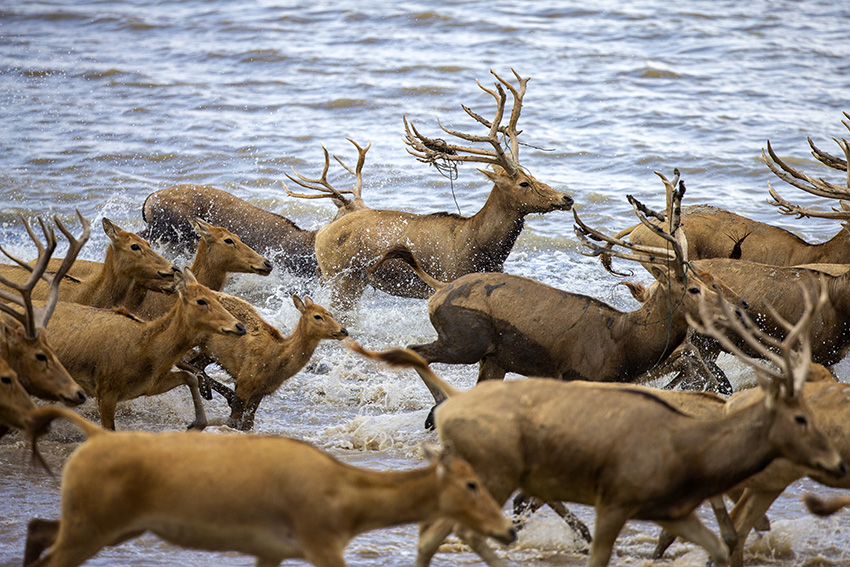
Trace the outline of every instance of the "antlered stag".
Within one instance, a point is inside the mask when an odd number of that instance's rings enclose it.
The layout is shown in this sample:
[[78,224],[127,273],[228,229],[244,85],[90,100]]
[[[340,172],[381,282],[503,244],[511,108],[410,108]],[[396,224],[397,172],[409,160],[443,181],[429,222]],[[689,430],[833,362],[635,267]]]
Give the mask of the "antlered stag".
[[150,531],[168,542],[186,547],[212,551],[235,551],[256,557],[257,567],[275,567],[287,558],[302,558],[319,567],[345,567],[344,548],[355,535],[379,528],[445,518],[508,544],[516,538],[512,527],[470,466],[447,449],[440,455],[429,453],[430,466],[404,471],[372,471],[345,464],[303,442],[284,437],[245,435],[213,435],[190,432],[108,432],[61,408],[41,408],[37,428],[44,428],[57,416],[72,420],[90,438],[72,454],[64,469],[62,483],[62,513],[60,521],[31,520],[23,564],[35,567],[76,567],[105,547],[117,544]]
[[[681,226],[687,237],[689,258],[693,260],[705,258],[733,258],[774,265],[797,265],[813,263],[850,263],[850,232],[845,226],[828,241],[817,244],[808,243],[789,231],[750,219],[722,209],[705,205],[684,208]],[[777,206],[782,214],[840,220],[846,223],[850,218],[850,204],[842,200],[850,198],[850,172],[847,165],[850,154],[850,144],[846,139],[836,140],[844,155],[844,159],[821,150],[808,138],[814,157],[827,167],[845,172],[846,180],[843,185],[828,182],[820,178],[814,178],[794,168],[777,156],[768,141],[766,153],[762,151],[762,159],[771,171],[784,181],[815,196],[838,200],[841,210],[821,211],[800,207],[785,200],[770,186],[771,204]],[[641,225],[635,225],[617,234],[618,239],[629,235],[631,242],[653,246],[663,246],[663,241]],[[850,121],[841,122],[850,130]]]
[[348,336],[347,330],[340,325],[325,308],[316,304],[306,295],[303,300],[296,295],[292,296],[293,303],[301,314],[295,328],[289,337],[285,337],[274,327],[265,321],[250,304],[236,297],[221,293],[217,297],[227,310],[245,324],[248,335],[238,339],[227,336],[212,335],[200,345],[201,355],[190,361],[194,366],[203,367],[214,361],[236,380],[234,390],[208,377],[212,387],[226,398],[231,409],[231,414],[227,422],[228,426],[244,430],[252,430],[256,411],[263,398],[275,392],[284,382],[301,370],[310,359],[321,341],[326,339],[339,340]]
[[[579,381],[569,382],[535,379],[483,383],[461,393],[434,374],[423,359],[410,349],[376,353],[354,346],[359,352],[395,365],[413,367],[432,391],[439,391],[447,400],[436,409],[436,427],[442,441],[449,444],[472,465],[497,502],[502,503],[517,489],[545,501],[568,501],[596,506],[596,520],[588,567],[607,566],[616,537],[628,519],[652,520],[672,532],[705,548],[715,564],[726,565],[729,550],[720,538],[705,527],[693,512],[703,500],[729,490],[780,457],[836,477],[847,474],[847,465],[814,423],[813,415],[799,393],[809,369],[804,330],[811,320],[811,300],[804,318],[793,326],[782,346],[782,356],[774,356],[778,371],[755,366],[765,395],[759,401],[719,417],[694,417],[673,406],[659,391],[634,385],[604,384]],[[425,567],[453,527],[450,521],[440,521],[421,531],[417,567]],[[738,315],[720,300],[724,315],[704,315],[705,325],[722,324]],[[502,563],[490,553],[485,553],[491,566]],[[800,352],[792,350],[801,342]]]
[[212,333],[245,335],[245,326],[222,307],[213,291],[198,283],[187,267],[178,277],[177,290],[180,298],[166,315],[147,323],[123,310],[107,310],[71,303],[60,303],[56,306],[54,323],[48,333],[48,337],[62,363],[90,396],[96,396],[101,422],[105,428],[113,429],[117,402],[143,396],[152,396],[164,393],[180,385],[188,386],[192,394],[195,412],[194,428],[204,428],[206,421],[196,376],[186,371],[171,369],[191,349]]
[[[290,219],[258,207],[225,191],[210,186],[183,184],[154,192],[144,202],[142,214],[147,226],[144,235],[152,240],[192,242],[197,238],[190,223],[193,218],[200,218],[214,225],[223,227],[238,235],[251,248],[271,257],[282,270],[304,277],[315,277],[317,265],[314,248],[316,231],[300,228]],[[339,158],[334,156],[345,169],[357,177],[356,185],[351,190],[337,190],[328,183],[326,176],[329,165],[328,152],[324,149],[325,165],[320,179],[309,179],[295,172],[296,177],[288,176],[303,186],[320,191],[321,195],[301,195],[292,193],[284,186],[289,195],[311,199],[323,197],[330,198],[338,208],[337,216],[365,207],[361,198],[362,169],[369,146],[364,148],[349,139],[358,151],[358,161],[354,171]],[[345,194],[354,195],[351,200]]]
[[[158,292],[174,293],[174,274],[180,271],[176,266],[152,250],[148,242],[137,235],[124,230],[105,217],[102,221],[103,230],[110,240],[104,262],[81,262],[67,271],[73,277],[64,283],[59,293],[59,300],[105,308],[117,307],[123,304],[133,284]],[[17,265],[0,264],[0,274],[13,281],[24,282],[30,277],[30,267],[20,260],[13,258]],[[48,293],[48,286],[43,282],[34,288],[32,296],[34,300],[45,300]],[[48,270],[56,269],[64,260],[59,258],[49,261]]]
[[[420,214],[391,210],[363,210],[350,213],[319,229],[314,246],[321,275],[331,286],[333,305],[350,310],[368,284],[393,295],[409,297],[427,297],[431,291],[400,262],[392,261],[376,267],[376,263],[389,248],[398,244],[407,245],[431,275],[443,280],[452,280],[471,272],[500,272],[524,225],[527,214],[571,209],[572,198],[535,179],[519,163],[519,148],[517,124],[528,79],[514,73],[519,83],[517,87],[493,72],[497,80],[493,89],[478,85],[497,101],[495,117],[490,122],[464,106],[464,110],[477,122],[487,127],[488,135],[471,135],[442,127],[445,132],[468,142],[492,145],[492,149],[456,145],[424,136],[405,119],[406,142],[412,155],[426,163],[444,162],[451,164],[470,162],[489,164],[493,170],[479,170],[494,183],[486,203],[475,215],[468,217],[444,213]],[[505,88],[513,95],[513,106],[507,126],[501,124],[507,98]],[[510,147],[502,147],[501,135],[509,139]]]
[[[54,217],[57,226],[70,242],[68,253],[53,277],[45,274],[50,258],[56,247],[55,232],[38,218],[46,243],[40,242],[25,219],[23,221],[28,234],[38,248],[38,258],[31,267],[32,273],[25,283],[7,280],[0,275],[0,283],[17,291],[17,295],[0,288],[0,356],[8,362],[25,388],[32,395],[49,401],[60,401],[69,405],[79,405],[87,399],[85,393],[63,366],[45,337],[44,329],[51,317],[58,298],[58,287],[84,244],[88,241],[90,232],[89,221],[77,213],[83,228],[80,238],[74,238],[58,217]],[[39,310],[33,305],[32,296],[33,289],[42,278],[49,282],[48,300]],[[15,262],[19,261],[0,246],[0,250]],[[20,307],[23,311],[18,311],[13,305]]]
[[[709,272],[689,270],[681,243],[663,232],[670,241],[674,258],[659,248],[651,261],[658,280],[647,293],[648,298],[637,311],[623,312],[592,297],[560,290],[528,278],[504,273],[469,274],[444,284],[425,272],[406,249],[394,248],[387,255],[406,261],[423,280],[436,290],[428,302],[430,319],[438,334],[437,341],[409,347],[427,361],[454,364],[479,364],[478,381],[503,378],[506,372],[573,380],[616,382],[632,381],[664,360],[685,339],[688,329],[686,313],[698,314],[700,296],[721,293],[740,302],[739,297]],[[583,224],[574,210],[579,236],[589,245],[602,249],[586,239],[586,233],[600,239],[604,236]],[[617,253],[633,260],[650,260],[641,249],[635,254]],[[675,200],[680,201],[685,186],[681,184]],[[728,384],[717,386],[729,394],[731,390]]]

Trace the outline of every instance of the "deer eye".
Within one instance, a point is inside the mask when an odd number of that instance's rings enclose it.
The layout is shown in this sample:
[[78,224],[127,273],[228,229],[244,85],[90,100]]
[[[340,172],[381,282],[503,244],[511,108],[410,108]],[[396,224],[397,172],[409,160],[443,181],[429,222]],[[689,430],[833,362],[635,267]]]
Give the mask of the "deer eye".
[[699,292],[699,288],[697,287],[693,287],[688,289],[689,293],[694,294],[698,294]]
[[204,299],[198,299],[196,302],[197,304],[203,306],[205,306],[209,303]]
[[130,248],[135,251],[140,251],[141,249],[140,245],[133,243]]
[[319,321],[323,320],[322,316],[318,315],[314,315],[314,319]]
[[529,182],[527,181],[522,181],[519,185],[522,187],[526,188],[531,186]]
[[12,384],[12,380],[11,378],[7,376],[3,376],[0,380],[3,384],[7,384],[8,385]]
[[38,353],[36,356],[36,358],[38,361],[45,362],[47,361],[47,357],[46,355],[42,353]]
[[795,417],[795,422],[799,425],[803,426],[807,426],[808,425],[808,421],[806,417],[801,415],[799,415]]
[[479,490],[479,487],[477,482],[473,481],[468,481],[466,484],[466,488],[472,492],[476,493],[477,494]]
[[226,238],[224,241],[225,243],[230,245],[234,244],[234,242],[232,238]]

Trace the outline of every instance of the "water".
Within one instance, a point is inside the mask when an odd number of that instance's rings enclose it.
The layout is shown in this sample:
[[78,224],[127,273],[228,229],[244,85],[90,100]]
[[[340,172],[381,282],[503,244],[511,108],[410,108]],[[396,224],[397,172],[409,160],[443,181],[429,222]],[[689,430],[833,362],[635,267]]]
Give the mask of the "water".
[[[489,68],[509,77],[511,68],[531,78],[523,108],[521,162],[538,178],[572,195],[585,222],[613,232],[634,222],[624,195],[632,193],[658,207],[661,184],[651,172],[681,170],[690,203],[709,202],[823,241],[838,230],[832,222],[783,218],[765,202],[770,173],[759,159],[766,140],[796,167],[840,181],[809,157],[805,138],[836,154],[832,136],[849,136],[841,121],[850,84],[850,8],[839,2],[696,1],[674,6],[654,0],[630,2],[446,2],[402,4],[383,2],[220,2],[0,2],[0,222],[3,246],[21,255],[35,255],[16,215],[56,214],[72,223],[75,207],[96,222],[106,216],[125,228],[141,230],[141,203],[150,192],[184,182],[211,184],[293,219],[304,228],[318,228],[334,216],[332,204],[288,198],[279,183],[292,167],[309,176],[319,175],[322,143],[352,164],[357,156],[345,137],[372,142],[364,170],[364,197],[369,206],[425,212],[445,210],[471,215],[483,204],[490,187],[473,167],[462,167],[454,185],[404,151],[402,116],[410,118],[427,134],[437,134],[437,122],[469,131],[474,130],[460,103],[489,116],[492,101],[474,83],[490,84]],[[430,403],[427,391],[412,374],[381,369],[328,342],[314,356],[328,371],[304,370],[259,407],[255,430],[304,438],[352,462],[377,468],[418,466],[418,444],[435,438],[420,428]],[[579,255],[569,212],[530,217],[505,269],[572,291],[591,294],[626,310],[637,306],[593,260]],[[748,547],[749,565],[840,564],[847,560],[850,538],[840,519],[814,520],[801,508],[798,485],[772,509],[773,532]],[[3,517],[0,521],[0,566],[20,564],[25,522],[32,516],[55,517],[59,482],[27,467],[24,443],[15,434],[0,441]],[[424,302],[366,292],[350,330],[365,346],[380,348],[426,341],[434,336]],[[584,561],[569,533],[552,514],[540,513],[506,554],[512,565],[581,565]],[[288,332],[297,318],[287,293],[294,287],[327,304],[327,291],[318,283],[274,273],[270,278],[237,277],[225,289],[251,300],[271,322]],[[150,537],[103,551],[89,565],[252,564],[247,557],[179,551]],[[193,415],[186,391],[120,405],[118,428],[181,429]],[[415,550],[415,527],[406,527],[364,535],[348,546],[348,563],[366,566],[411,564]],[[614,565],[647,564],[656,527],[634,522],[620,535]],[[48,460],[58,469],[80,438],[67,428],[44,443]],[[480,564],[475,556],[454,544],[436,556],[435,565]],[[473,385],[475,368],[437,365],[437,370],[462,388]],[[703,565],[704,555],[692,546],[676,545],[671,565]],[[107,240],[97,228],[81,257],[101,259]],[[806,206],[831,205],[776,183],[780,193]],[[738,386],[752,379],[746,369],[728,357],[722,360]],[[340,188],[354,181],[333,162],[330,180]],[[227,409],[219,400],[207,406],[210,418],[222,420]],[[93,406],[85,405],[82,413],[95,418]]]

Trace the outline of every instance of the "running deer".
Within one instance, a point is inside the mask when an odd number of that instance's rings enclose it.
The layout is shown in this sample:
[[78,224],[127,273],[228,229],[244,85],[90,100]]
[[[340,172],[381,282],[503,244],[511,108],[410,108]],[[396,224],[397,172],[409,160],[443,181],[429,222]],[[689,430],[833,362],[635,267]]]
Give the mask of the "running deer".
[[176,281],[179,299],[167,314],[152,321],[142,321],[125,310],[107,310],[71,303],[58,303],[55,310],[54,323],[48,333],[48,337],[62,363],[90,396],[96,397],[102,426],[114,430],[116,404],[120,401],[161,394],[181,385],[187,385],[193,397],[195,417],[191,427],[201,429],[207,424],[196,376],[190,372],[171,369],[191,348],[198,345],[211,334],[246,335],[245,327],[220,304],[215,293],[197,282],[190,269],[186,268]]
[[[650,262],[658,280],[647,292],[643,305],[637,311],[623,312],[592,297],[560,290],[528,278],[504,273],[468,274],[448,283],[441,282],[427,273],[405,247],[395,247],[384,256],[404,260],[423,281],[437,291],[428,300],[429,316],[438,336],[436,341],[409,347],[429,363],[479,364],[478,381],[502,379],[507,372],[569,380],[612,382],[633,381],[664,360],[682,343],[688,332],[687,313],[698,314],[700,297],[719,293],[745,306],[744,302],[722,282],[708,272],[689,269],[679,233],[674,237],[662,232],[671,243],[672,255],[661,249],[654,249],[654,257],[647,251],[619,241],[615,244],[633,248],[634,252],[613,252],[624,258]],[[578,236],[596,252],[603,249],[587,237],[611,239],[585,225],[574,210]],[[673,200],[680,203],[685,187],[681,184]],[[636,199],[633,204],[639,217],[645,218]],[[728,383],[717,387],[728,394],[732,392]],[[673,184],[661,175],[668,186]]]
[[343,552],[350,539],[366,531],[413,522],[432,522],[443,518],[508,544],[516,538],[511,524],[469,465],[445,448],[441,455],[428,450],[429,466],[405,471],[374,471],[345,464],[304,442],[284,437],[248,435],[215,435],[191,432],[108,432],[62,408],[40,408],[37,415],[36,436],[54,419],[61,417],[73,421],[89,438],[72,454],[63,471],[60,521],[34,519],[30,522],[24,565],[77,567],[106,546],[115,545],[149,531],[172,544],[210,551],[234,551],[256,557],[258,567],[273,567],[290,558],[302,558],[318,567],[345,567]]
[[[154,192],[145,199],[142,213],[147,226],[143,234],[152,240],[163,240],[175,242],[193,242],[197,237],[191,227],[190,220],[197,217],[215,225],[224,227],[236,234],[251,248],[271,257],[281,270],[303,277],[315,277],[317,266],[314,248],[316,231],[300,228],[290,219],[258,207],[225,191],[210,186],[183,184]],[[358,151],[358,162],[353,170],[338,157],[333,156],[347,171],[355,175],[357,182],[352,190],[336,190],[326,179],[329,163],[328,154],[324,146],[325,162],[321,178],[310,179],[294,172],[295,177],[286,175],[296,183],[322,193],[314,195],[294,194],[284,184],[284,188],[289,195],[310,199],[329,197],[338,208],[337,216],[365,207],[361,198],[362,170],[369,144],[364,148],[349,139]],[[346,198],[345,194],[351,194],[353,199]]]
[[[845,475],[848,467],[821,430],[800,391],[811,367],[806,329],[816,309],[807,295],[805,317],[789,328],[788,337],[777,346],[782,354],[766,353],[776,365],[775,371],[754,363],[763,396],[724,415],[693,417],[665,399],[666,392],[633,385],[604,384],[577,381],[568,383],[537,379],[485,383],[460,393],[435,374],[421,357],[409,349],[375,353],[353,344],[355,351],[394,365],[414,368],[431,390],[439,390],[447,400],[436,409],[436,427],[442,441],[449,444],[474,467],[498,503],[504,502],[516,488],[540,500],[575,502],[596,506],[597,517],[588,566],[607,566],[617,534],[628,519],[652,519],[666,529],[705,548],[715,564],[727,564],[728,546],[699,521],[693,511],[703,500],[729,490],[766,467],[778,456],[836,479]],[[708,309],[708,298],[702,302],[703,331],[722,325],[744,330],[738,310],[728,305],[722,297],[715,297],[717,308]],[[417,567],[426,566],[453,525],[444,520],[428,527],[421,534]],[[501,564],[495,556],[485,552],[491,565]]]
[[[783,199],[769,183],[770,204],[778,207],[780,213],[798,217],[815,217],[842,221],[842,228],[830,240],[817,244],[808,243],[789,231],[750,219],[722,209],[704,205],[683,208],[682,229],[687,236],[689,257],[693,260],[707,258],[723,258],[742,259],[770,265],[798,265],[816,263],[850,263],[850,233],[846,224],[850,217],[850,204],[845,200],[850,198],[850,174],[847,164],[850,159],[850,143],[845,139],[835,139],[845,158],[832,155],[818,148],[809,136],[808,141],[814,157],[825,166],[845,173],[844,184],[831,183],[821,178],[813,177],[791,166],[777,155],[768,140],[766,153],[762,150],[762,160],[775,175],[788,184],[816,196],[836,200],[840,209],[823,211],[801,207]],[[616,237],[623,238],[627,235],[635,243],[663,247],[663,241],[639,224],[621,231]],[[842,120],[843,125],[850,130],[850,122]],[[844,116],[850,119],[850,115],[845,111]],[[611,260],[602,257],[606,264]]]
[[[82,261],[68,272],[70,276],[61,288],[58,300],[105,308],[121,306],[134,283],[147,289],[164,293],[174,293],[174,276],[180,269],[152,250],[148,242],[137,235],[124,230],[105,217],[102,221],[103,230],[110,240],[103,263]],[[30,272],[23,262],[16,260],[17,266],[0,263],[0,274],[13,281],[26,281],[30,276]],[[34,288],[32,296],[34,300],[45,300],[48,293],[48,286],[43,283]],[[63,259],[53,259],[48,265],[48,270],[54,270],[62,263]]]
[[247,431],[253,428],[255,412],[263,398],[275,392],[283,383],[302,369],[310,359],[321,341],[326,339],[339,340],[348,336],[347,330],[340,325],[325,308],[316,304],[307,295],[302,299],[293,294],[291,299],[301,315],[290,336],[285,337],[274,327],[265,321],[250,304],[236,297],[220,293],[217,298],[225,308],[247,327],[247,335],[241,338],[219,335],[210,335],[200,346],[201,354],[190,362],[193,366],[203,368],[214,361],[236,381],[234,390],[207,376],[211,387],[225,397],[231,409],[227,426]]
[[[468,115],[488,129],[487,135],[473,135],[442,127],[445,132],[466,142],[489,144],[493,149],[451,144],[422,135],[411,122],[404,120],[408,152],[424,163],[436,164],[440,162],[452,167],[459,163],[470,162],[488,164],[493,170],[480,170],[494,185],[485,204],[475,215],[468,217],[445,213],[419,214],[393,210],[363,210],[351,212],[321,228],[316,234],[315,249],[321,276],[331,286],[333,306],[348,310],[353,307],[368,284],[389,294],[407,297],[427,297],[431,291],[400,262],[394,261],[375,266],[386,250],[397,244],[407,245],[431,275],[443,280],[452,280],[471,272],[500,272],[524,225],[527,214],[570,209],[574,199],[533,178],[519,163],[519,146],[517,125],[528,80],[514,72],[518,87],[493,72],[497,80],[493,89],[478,85],[497,102],[494,118],[490,121],[463,106]],[[507,125],[501,125],[507,98],[505,88],[512,93],[513,105]],[[502,146],[502,135],[510,142],[508,147]]]
[[[28,235],[37,247],[38,257],[31,267],[32,273],[26,282],[9,281],[0,274],[0,283],[17,292],[13,293],[0,288],[0,356],[9,363],[26,390],[32,395],[45,400],[62,402],[68,405],[80,405],[86,400],[86,395],[64,367],[46,338],[44,330],[52,316],[59,294],[58,288],[83,246],[88,241],[90,234],[90,223],[77,211],[82,227],[81,237],[75,238],[58,217],[54,217],[56,225],[69,241],[69,251],[53,277],[44,273],[57,244],[54,230],[38,219],[44,238],[44,244],[39,240],[26,220],[22,219]],[[39,309],[34,306],[32,298],[33,291],[40,279],[48,280],[48,301]],[[25,264],[10,254],[0,245],[0,251],[16,263]]]
[[[271,273],[272,265],[269,261],[241,241],[237,235],[223,227],[216,227],[199,218],[190,219],[191,225],[200,238],[191,269],[198,282],[214,291],[220,291],[229,273],[246,273],[266,276]],[[176,300],[175,296],[153,293],[148,293],[148,289],[141,285],[134,285],[130,291],[124,305],[132,313],[144,319],[153,319],[161,316],[169,310]]]

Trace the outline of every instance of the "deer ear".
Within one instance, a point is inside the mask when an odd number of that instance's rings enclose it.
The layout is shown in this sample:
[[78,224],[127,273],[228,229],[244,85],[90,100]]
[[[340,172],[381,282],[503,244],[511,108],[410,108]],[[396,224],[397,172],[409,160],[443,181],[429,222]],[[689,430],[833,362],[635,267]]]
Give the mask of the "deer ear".
[[198,217],[193,217],[188,220],[193,229],[200,237],[205,238],[209,236],[211,225],[202,219]]
[[304,301],[295,294],[292,294],[293,303],[298,311],[302,313],[302,314],[306,311],[306,307]]
[[112,242],[116,242],[120,228],[107,218],[104,217],[102,220],[102,224],[104,232]]

